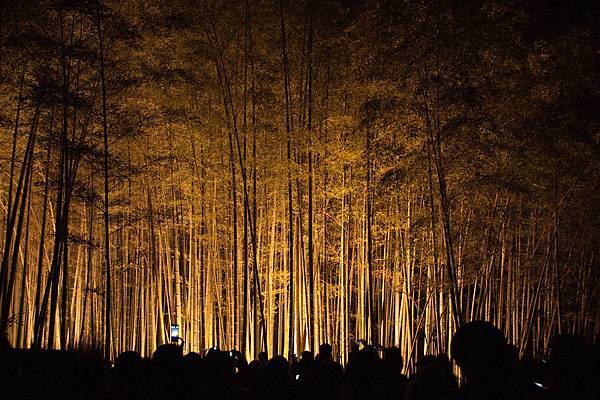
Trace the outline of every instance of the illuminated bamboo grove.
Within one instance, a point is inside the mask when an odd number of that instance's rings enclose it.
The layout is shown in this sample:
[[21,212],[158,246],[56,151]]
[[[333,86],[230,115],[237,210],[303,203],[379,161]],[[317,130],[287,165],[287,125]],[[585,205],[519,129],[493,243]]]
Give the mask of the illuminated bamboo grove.
[[568,26],[546,31],[564,10],[544,11],[541,1],[525,7],[494,2],[297,1],[269,0],[197,1],[30,0],[3,4],[0,17],[1,125],[1,326],[14,346],[55,349],[96,349],[111,357],[131,348],[147,356],[168,339],[170,323],[179,323],[187,352],[214,346],[243,349],[250,358],[262,350],[287,356],[329,341],[343,360],[356,340],[401,348],[409,368],[423,354],[447,350],[452,333],[460,322],[482,317],[499,326],[523,354],[542,353],[557,332],[577,332],[598,339],[599,135],[594,99],[599,90],[588,14],[574,10]]

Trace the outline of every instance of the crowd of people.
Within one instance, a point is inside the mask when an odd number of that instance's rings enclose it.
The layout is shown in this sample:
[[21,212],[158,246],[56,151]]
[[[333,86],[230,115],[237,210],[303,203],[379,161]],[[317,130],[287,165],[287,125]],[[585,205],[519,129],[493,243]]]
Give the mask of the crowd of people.
[[266,353],[260,353],[257,359],[248,363],[239,351],[222,351],[214,347],[202,355],[194,352],[183,355],[181,347],[175,344],[167,344],[158,348],[149,360],[132,351],[121,353],[109,369],[98,357],[76,352],[36,352],[10,349],[5,338],[0,346],[0,399],[113,399],[184,400],[191,399],[290,400],[386,400],[533,399],[598,399],[599,360],[597,351],[580,336],[558,335],[552,342],[548,359],[519,359],[517,349],[508,343],[501,331],[487,322],[475,321],[463,325],[453,336],[450,353],[461,372],[459,380],[454,373],[451,359],[444,354],[422,356],[410,378],[403,374],[404,361],[398,348],[383,349],[367,345],[352,351],[344,368],[334,359],[332,345],[322,344],[315,355],[307,351],[289,361],[278,354],[269,359]]

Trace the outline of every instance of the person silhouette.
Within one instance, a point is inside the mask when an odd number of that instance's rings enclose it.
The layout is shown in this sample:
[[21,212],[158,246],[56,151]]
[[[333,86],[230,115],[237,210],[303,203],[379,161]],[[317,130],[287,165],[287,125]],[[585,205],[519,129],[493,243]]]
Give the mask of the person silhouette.
[[300,356],[300,359],[293,363],[291,372],[292,378],[296,384],[304,384],[313,370],[313,365],[315,361],[314,357],[312,352],[308,351],[303,351]]
[[268,362],[268,357],[267,353],[263,351],[264,352],[259,352],[257,358],[258,362],[265,368]]
[[270,400],[286,400],[292,398],[292,394],[288,375],[289,369],[289,362],[282,356],[275,356],[269,360],[265,369],[265,377],[268,386],[266,392],[266,398]]
[[432,355],[425,355],[417,364],[417,372],[412,377],[407,389],[406,400],[430,400],[455,399],[458,394],[458,383],[452,371],[452,366],[448,358],[444,353],[436,356]]
[[333,359],[333,347],[329,344],[325,343],[319,346],[319,351],[314,361],[310,364],[310,368],[306,376],[305,385],[305,393],[307,399],[316,400],[326,400],[337,399],[340,395],[343,376],[343,370],[340,364]]
[[149,394],[152,399],[162,399],[172,396],[180,396],[182,391],[182,361],[183,357],[181,347],[174,344],[163,344],[156,349],[152,356],[151,364],[151,368],[149,380]]
[[383,378],[383,363],[376,349],[371,346],[366,346],[353,354],[347,366],[345,391],[344,396],[350,399],[361,400],[377,400],[385,398]]
[[475,399],[506,400],[535,399],[540,398],[544,395],[533,383],[524,381],[517,371],[518,358],[516,348],[508,343],[502,332],[489,322],[483,321],[472,321],[461,326],[453,336],[451,346],[451,355],[463,372],[465,383],[459,393],[459,399]]
[[383,377],[386,395],[386,398],[391,399],[404,399],[407,386],[407,377],[402,373],[403,367],[403,358],[400,349],[394,347],[384,349],[383,356],[383,369],[384,377]]
[[590,347],[582,336],[562,334],[555,337],[552,341],[550,347],[549,373],[548,386],[550,390],[552,399],[560,400],[565,399],[589,399],[594,398],[594,394],[598,392],[597,386],[600,379],[597,362],[598,358],[598,354]]
[[132,351],[125,351],[116,358],[113,370],[113,391],[115,399],[141,399],[146,397],[146,380],[144,379],[142,367],[142,359],[138,352]]

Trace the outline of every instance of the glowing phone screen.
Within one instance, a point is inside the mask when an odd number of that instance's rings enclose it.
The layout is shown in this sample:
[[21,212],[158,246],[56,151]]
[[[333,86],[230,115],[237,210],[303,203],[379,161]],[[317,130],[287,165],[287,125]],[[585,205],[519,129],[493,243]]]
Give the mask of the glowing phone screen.
[[179,326],[176,324],[172,324],[171,327],[171,340],[173,341],[179,338]]

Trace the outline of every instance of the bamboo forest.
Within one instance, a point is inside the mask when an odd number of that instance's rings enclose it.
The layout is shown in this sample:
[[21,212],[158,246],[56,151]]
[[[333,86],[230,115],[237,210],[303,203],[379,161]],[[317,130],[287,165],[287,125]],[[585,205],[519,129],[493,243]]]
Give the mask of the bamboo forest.
[[178,324],[185,352],[211,348],[238,349],[250,359],[262,351],[287,357],[334,342],[334,356],[345,362],[350,348],[360,342],[398,347],[410,368],[426,353],[448,352],[454,331],[467,321],[486,320],[498,327],[522,355],[544,355],[554,334],[583,334],[592,344],[600,341],[600,215],[599,53],[593,32],[597,17],[584,2],[558,8],[559,1],[353,0],[8,0],[0,2],[0,327],[14,348],[96,351],[111,359],[127,349],[147,356],[170,339],[170,325]]

